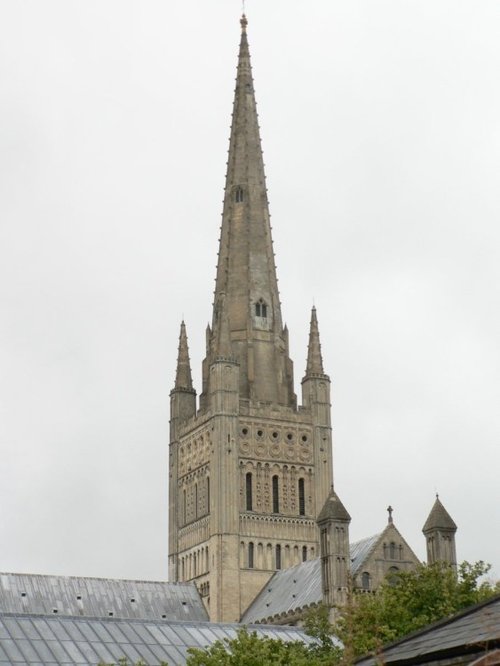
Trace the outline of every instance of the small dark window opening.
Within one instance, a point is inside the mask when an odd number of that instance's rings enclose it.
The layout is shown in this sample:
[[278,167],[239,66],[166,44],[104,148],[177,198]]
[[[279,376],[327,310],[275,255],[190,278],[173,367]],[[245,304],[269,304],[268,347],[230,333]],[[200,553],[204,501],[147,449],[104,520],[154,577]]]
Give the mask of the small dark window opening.
[[363,572],[362,575],[362,588],[365,590],[370,590],[370,574],[367,572]]
[[250,472],[246,474],[246,511],[253,511],[252,483],[252,475]]
[[241,187],[237,187],[235,193],[235,201],[236,203],[240,203],[243,202],[244,198],[244,193],[242,188]]
[[279,545],[276,545],[275,556],[276,554],[276,569],[281,569],[281,545],[277,544]]
[[26,593],[25,592],[21,592],[21,597],[26,597]]
[[208,514],[210,511],[210,479],[211,478],[207,477],[207,505],[206,509]]
[[279,480],[277,475],[272,477],[272,495],[273,513],[279,513]]
[[303,546],[302,549],[302,560],[304,563],[307,559],[307,546]]
[[389,558],[393,560],[396,559],[396,544],[393,542],[391,542],[389,548]]
[[299,515],[304,516],[305,514],[305,486],[304,479],[300,478],[298,481],[299,506]]
[[254,545],[251,541],[248,545],[248,568],[254,568]]
[[255,312],[256,316],[264,318],[267,318],[267,306],[261,298],[255,305]]

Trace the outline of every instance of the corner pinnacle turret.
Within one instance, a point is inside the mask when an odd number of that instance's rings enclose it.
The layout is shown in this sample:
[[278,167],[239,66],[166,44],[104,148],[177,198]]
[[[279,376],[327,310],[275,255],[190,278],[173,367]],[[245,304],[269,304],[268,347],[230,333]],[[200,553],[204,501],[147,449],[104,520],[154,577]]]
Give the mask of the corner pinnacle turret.
[[193,391],[193,387],[187,338],[185,323],[182,320],[180,330],[178,350],[178,356],[176,372],[175,389]]
[[318,375],[324,375],[323,361],[322,357],[318,323],[315,305],[313,307],[311,313],[308,352],[305,377],[308,377]]

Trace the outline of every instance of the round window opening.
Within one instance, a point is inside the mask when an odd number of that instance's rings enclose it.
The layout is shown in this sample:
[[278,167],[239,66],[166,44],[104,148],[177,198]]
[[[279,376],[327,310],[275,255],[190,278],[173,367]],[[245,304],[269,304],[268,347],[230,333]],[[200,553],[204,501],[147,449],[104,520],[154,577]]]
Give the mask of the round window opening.
[[292,441],[293,439],[293,435],[292,433],[288,433],[287,436],[288,441]]
[[277,439],[278,437],[278,432],[274,431],[272,434],[273,439]]
[[247,429],[246,427],[242,429],[242,433],[245,437],[248,433],[248,427]]
[[305,443],[306,443],[308,438],[306,437],[308,436],[304,435],[302,437],[302,442]]
[[263,431],[262,430],[258,430],[257,432],[257,436],[260,437],[264,436],[263,435]]

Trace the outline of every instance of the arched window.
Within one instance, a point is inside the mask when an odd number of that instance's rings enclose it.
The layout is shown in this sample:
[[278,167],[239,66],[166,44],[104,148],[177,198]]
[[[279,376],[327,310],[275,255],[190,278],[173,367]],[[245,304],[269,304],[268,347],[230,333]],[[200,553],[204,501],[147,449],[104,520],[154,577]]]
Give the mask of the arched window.
[[396,544],[393,542],[391,542],[389,548],[389,559],[393,559],[392,560],[396,559]]
[[248,547],[248,568],[254,568],[254,544],[253,542],[249,542]]
[[210,479],[211,478],[207,477],[206,482],[206,500],[207,504],[206,509],[206,513],[210,513]]
[[305,483],[303,478],[299,478],[298,483],[299,507],[299,515],[304,516],[305,514]]
[[183,492],[183,524],[186,524],[187,520],[187,504],[186,489],[184,489]]
[[267,318],[267,306],[263,299],[258,299],[260,300],[256,302],[255,307],[255,315],[258,317]]
[[249,471],[246,475],[246,511],[253,511],[252,485],[252,475]]
[[236,203],[240,203],[243,202],[244,198],[244,192],[242,188],[241,187],[237,187],[235,191],[235,201]]
[[302,549],[302,560],[304,563],[307,559],[307,546],[303,546]]
[[195,516],[193,517],[197,518],[198,516],[198,486],[199,485],[195,484],[194,503],[194,510]]
[[279,513],[279,479],[277,475],[272,476],[272,495],[273,513]]
[[398,584],[399,580],[397,575],[399,571],[398,567],[393,566],[388,569],[387,577],[389,585],[394,586]]
[[362,588],[365,590],[370,590],[371,584],[370,578],[370,574],[367,572],[363,572],[362,575]]
[[279,545],[276,545],[275,554],[275,565],[276,569],[280,570],[282,565],[281,562],[281,545],[277,544]]

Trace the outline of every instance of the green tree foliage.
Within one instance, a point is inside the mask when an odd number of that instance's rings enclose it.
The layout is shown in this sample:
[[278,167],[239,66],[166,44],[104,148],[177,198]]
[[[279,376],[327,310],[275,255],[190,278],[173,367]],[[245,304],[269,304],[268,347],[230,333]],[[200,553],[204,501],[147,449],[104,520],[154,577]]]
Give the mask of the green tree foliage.
[[431,565],[421,565],[411,572],[400,572],[386,582],[373,594],[351,594],[349,602],[341,611],[335,630],[340,639],[357,655],[378,651],[382,645],[488,598],[497,593],[496,588],[487,582],[480,582],[480,578],[489,571],[490,566],[481,561],[474,564],[462,563],[457,573],[449,566],[441,562]]
[[187,662],[188,666],[293,666],[302,666],[311,665],[308,647],[300,642],[285,642],[281,640],[258,636],[255,632],[248,632],[247,628],[242,628],[238,633],[236,638],[217,641],[207,649],[189,648],[190,657]]

